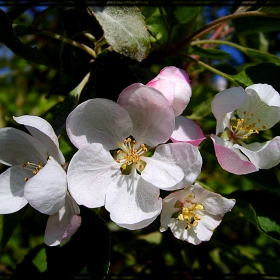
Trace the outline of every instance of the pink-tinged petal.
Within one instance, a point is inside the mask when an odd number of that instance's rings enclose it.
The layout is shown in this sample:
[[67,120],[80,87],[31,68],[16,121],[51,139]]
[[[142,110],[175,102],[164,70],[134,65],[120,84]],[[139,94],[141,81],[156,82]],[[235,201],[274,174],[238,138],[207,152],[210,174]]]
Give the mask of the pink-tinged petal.
[[175,91],[175,83],[165,80],[153,80],[148,83],[145,85],[154,88],[158,90],[166,97],[172,107],[174,101]]
[[13,166],[8,169],[0,175],[0,214],[8,214],[13,213],[23,208],[28,202],[24,196],[24,187],[25,183],[24,177],[25,179],[27,171],[23,169],[22,166]]
[[80,210],[78,206],[71,196],[66,193],[65,201],[65,205],[57,212],[49,217],[47,223],[44,240],[45,244],[51,246],[55,246],[60,244],[66,241],[71,238],[78,229],[80,227],[82,219],[79,215],[80,214]]
[[61,164],[65,163],[65,160],[63,155],[59,149],[59,144],[58,139],[51,125],[45,120],[37,116],[23,115],[25,116],[15,117],[14,116],[14,120],[18,123],[23,125],[27,128],[31,135],[41,142],[43,144],[44,144],[48,151],[48,154],[52,156]]
[[132,129],[132,122],[130,117],[126,110],[116,103],[110,100],[98,98],[83,102],[79,105],[71,112],[66,121],[66,131],[72,143],[79,149],[93,142],[102,143],[107,149],[112,150],[118,148],[117,142],[131,135]]
[[6,165],[22,165],[27,161],[31,162],[36,163],[40,162],[45,163],[48,156],[48,153],[46,148],[43,144],[33,137],[26,133],[14,128],[9,127],[5,128],[0,128],[0,162]]
[[244,90],[248,93],[252,91],[253,90],[257,93],[262,101],[271,106],[276,106],[280,107],[280,96],[278,92],[270,85],[266,84],[255,84],[250,86],[249,86]]
[[133,123],[133,130],[131,134],[136,140],[140,144],[144,143],[150,146],[156,146],[167,141],[170,137],[173,131],[175,122],[174,113],[172,108],[168,101],[160,92],[153,88],[145,86],[139,83],[135,83],[123,90],[120,94],[117,102],[129,113]]
[[110,219],[120,226],[132,230],[141,229],[152,223],[160,213],[161,209],[161,199],[159,196],[159,189],[145,181],[133,170],[131,174],[126,176],[115,177],[108,189],[105,207],[110,213]]
[[41,213],[51,215],[58,211],[64,205],[67,186],[66,174],[62,167],[56,162],[56,160],[50,157],[45,166],[34,176],[27,181],[25,185],[24,191],[24,195],[28,201],[30,205]]
[[186,142],[191,144],[195,146],[198,146],[202,141],[206,139],[204,135],[202,130],[197,123],[183,116],[177,116],[175,119],[175,128],[172,134],[170,139],[174,142]]
[[[184,110],[188,104],[192,93],[189,77],[186,71],[173,66],[168,66],[163,68],[157,76],[146,85],[151,86],[161,91],[169,100],[168,96],[173,95],[173,102],[169,104],[171,104],[173,108],[175,116],[181,115]],[[174,83],[174,90],[170,88],[172,88]],[[160,83],[154,83],[158,81]]]
[[240,155],[238,155],[233,149],[220,145],[223,143],[219,142],[223,140],[223,139],[217,136],[212,134],[211,139],[213,140],[214,146],[215,151],[217,159],[222,168],[227,171],[234,174],[239,175],[251,173],[257,171],[258,169],[255,165],[248,160],[241,159]]
[[[217,133],[223,132],[225,128],[229,123],[230,114],[227,114],[234,111],[238,108],[244,103],[247,98],[247,94],[246,93],[242,87],[234,87],[222,91],[215,95],[215,96],[212,101],[211,105],[212,111],[217,121],[216,135]],[[226,118],[226,120],[223,119]]]
[[90,208],[94,208],[102,206],[105,204],[105,197],[107,190],[107,188],[115,176],[120,175],[121,173],[119,164],[117,164],[109,152],[104,148],[102,144],[97,143],[93,143],[82,148],[75,154],[71,160],[67,171],[68,187],[70,193],[75,200],[79,205],[83,205]]
[[[202,161],[200,153],[198,149],[192,145],[187,143],[172,143],[168,144],[164,144],[157,147],[152,157],[141,157],[147,164],[141,175],[144,180],[148,182],[161,189],[168,190],[174,190],[174,188],[179,188],[178,183],[182,182],[184,183],[188,182],[190,178],[195,180],[200,173],[201,169]],[[190,182],[193,183],[193,180]],[[195,165],[195,169],[193,168]]]
[[239,146],[238,147],[250,160],[255,166],[261,169],[268,169],[273,167],[280,163],[280,136],[278,136],[273,139],[264,143],[257,143],[257,142],[242,146],[237,145]]

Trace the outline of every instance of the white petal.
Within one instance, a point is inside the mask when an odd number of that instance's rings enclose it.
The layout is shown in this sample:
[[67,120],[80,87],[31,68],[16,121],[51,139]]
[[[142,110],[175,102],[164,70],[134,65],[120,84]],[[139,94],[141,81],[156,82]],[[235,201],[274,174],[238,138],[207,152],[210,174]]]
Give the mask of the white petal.
[[252,91],[253,89],[258,94],[262,101],[271,106],[276,106],[280,107],[280,98],[279,94],[271,85],[265,84],[253,84],[255,85],[248,86],[245,90],[247,93]]
[[50,157],[46,164],[37,174],[27,181],[25,187],[24,191],[24,195],[32,207],[44,214],[52,215],[60,209],[64,204],[67,187],[66,174],[62,167],[51,157]]
[[186,142],[191,144],[195,146],[198,146],[202,141],[206,139],[201,129],[194,121],[187,118],[183,116],[177,116],[175,119],[175,128],[171,136],[171,140],[174,142]]
[[66,131],[72,143],[79,149],[88,144],[96,142],[104,145],[107,149],[112,150],[118,148],[117,142],[120,141],[131,135],[132,129],[132,122],[130,117],[126,110],[116,103],[110,100],[98,98],[83,102],[79,105],[71,112],[66,121]]
[[131,85],[123,90],[120,94],[117,103],[124,107],[131,117],[133,124],[133,128],[132,135],[139,144],[145,143],[150,146],[156,146],[161,143],[165,143],[170,137],[174,129],[175,121],[174,111],[168,101],[161,92],[153,88],[137,83]]
[[102,144],[97,143],[93,143],[82,148],[74,155],[70,162],[67,173],[68,184],[68,188],[72,196],[79,205],[84,205],[90,208],[94,208],[102,206],[105,204],[105,197],[107,190],[107,188],[115,176],[121,173],[119,164],[117,164],[109,152],[104,148]]
[[113,180],[109,187],[107,194],[105,207],[110,213],[110,219],[120,226],[132,230],[144,228],[155,220],[160,213],[161,209],[161,198],[159,198],[159,189],[146,182],[133,170],[130,175],[122,175],[115,178]]
[[192,190],[194,194],[194,199],[191,201],[201,203],[204,207],[206,212],[215,215],[219,215],[223,216],[226,212],[232,211],[231,210],[235,204],[235,200],[231,199],[228,199],[224,197],[219,194],[212,192],[204,188],[196,182],[193,186]]
[[216,133],[222,132],[225,128],[227,125],[224,121],[224,117],[226,117],[228,123],[228,118],[227,113],[230,113],[234,111],[238,108],[243,104],[247,97],[246,93],[242,87],[234,87],[222,91],[215,95],[215,97],[214,97],[211,105],[213,114],[217,120],[217,124]]
[[44,240],[45,244],[51,246],[55,246],[69,239],[78,229],[81,224],[80,210],[78,206],[75,202],[72,197],[66,194],[65,201],[65,205],[57,212],[49,217],[47,223]]
[[188,183],[191,179],[191,184],[197,177],[201,171],[202,160],[198,148],[190,144],[186,143],[172,143],[168,144],[164,144],[157,147],[153,156],[151,157],[142,157],[147,164],[141,175],[145,181],[146,181],[161,189],[169,190],[173,190],[177,188],[181,188],[184,186],[180,186],[176,185],[181,182]]
[[27,128],[31,135],[44,144],[48,151],[48,155],[53,156],[60,164],[66,163],[63,155],[59,149],[59,146],[58,139],[51,125],[45,120],[44,119],[37,116],[23,115],[25,116],[15,117],[14,116],[14,120],[18,123],[23,125]]
[[36,139],[28,134],[15,128],[8,127],[0,129],[0,140],[1,138],[0,147],[0,162],[6,165],[22,165],[27,162],[32,162],[37,164],[39,162],[45,163],[48,156],[47,150],[45,146],[40,142]]
[[247,144],[243,144],[243,146],[238,145],[238,147],[250,160],[254,165],[261,169],[268,169],[273,167],[280,163],[280,136],[277,136],[271,140],[264,143],[257,143],[257,142],[246,145]]
[[222,217],[224,216],[218,215],[220,216],[216,216],[206,213],[202,216],[201,215],[201,219],[198,224],[196,229],[197,231],[197,236],[199,240],[204,241],[209,241],[212,235],[215,228],[218,227],[222,220]]
[[19,210],[25,206],[28,202],[24,196],[24,187],[25,183],[24,177],[25,179],[27,171],[23,169],[22,166],[14,166],[9,168],[4,172],[0,176],[0,214],[6,214],[13,213]]
[[257,93],[252,88],[248,93],[248,97],[242,105],[237,111],[238,117],[245,119],[246,126],[255,125],[252,129],[263,130],[269,129],[273,126],[279,121],[280,117],[280,107],[276,106],[271,106],[262,101]]

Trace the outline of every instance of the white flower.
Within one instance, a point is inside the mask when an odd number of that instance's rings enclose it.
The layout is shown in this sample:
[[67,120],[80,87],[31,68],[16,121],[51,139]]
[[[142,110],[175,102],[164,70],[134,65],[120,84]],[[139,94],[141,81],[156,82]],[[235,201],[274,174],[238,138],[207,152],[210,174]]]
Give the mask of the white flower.
[[280,161],[280,137],[278,136],[269,141],[261,143],[257,142],[246,143],[246,141],[251,139],[253,135],[255,135],[274,126],[280,119],[280,98],[279,93],[274,90],[272,86],[265,84],[255,84],[244,89],[240,87],[235,87],[222,91],[215,96],[212,102],[212,111],[217,120],[216,133],[211,135],[214,145],[216,155],[221,167],[229,172],[240,175],[257,171],[260,169],[268,169],[277,165]]
[[169,226],[175,237],[181,240],[186,241],[195,245],[199,244],[203,241],[209,241],[215,228],[220,224],[225,213],[231,211],[231,210],[235,204],[235,200],[231,199],[227,199],[218,194],[212,192],[205,189],[197,183],[181,190],[172,193],[163,199],[163,203],[161,217],[161,225],[160,230],[161,232],[166,231]]
[[24,115],[26,116],[14,117],[15,121],[24,125],[30,133],[30,135],[20,130],[9,127],[0,129],[0,162],[5,165],[10,166],[7,170],[0,175],[0,214],[6,214],[16,212],[22,208],[28,203],[37,210],[45,214],[52,215],[62,208],[64,204],[67,186],[66,174],[62,166],[65,162],[64,158],[59,148],[58,140],[50,124],[41,117]]
[[165,144],[169,139],[174,129],[174,112],[167,99],[156,89],[139,84],[134,84],[123,90],[118,99],[118,103],[104,99],[97,99],[89,100],[79,105],[67,118],[66,127],[68,135],[73,144],[79,149],[70,162],[67,174],[70,193],[78,203],[90,208],[104,206],[110,213],[111,219],[120,226],[130,229],[138,229],[147,226],[161,213],[161,200],[158,189],[173,190],[181,188],[187,184],[191,184],[197,177],[201,170],[202,161],[201,156],[197,148],[187,143],[173,143]]

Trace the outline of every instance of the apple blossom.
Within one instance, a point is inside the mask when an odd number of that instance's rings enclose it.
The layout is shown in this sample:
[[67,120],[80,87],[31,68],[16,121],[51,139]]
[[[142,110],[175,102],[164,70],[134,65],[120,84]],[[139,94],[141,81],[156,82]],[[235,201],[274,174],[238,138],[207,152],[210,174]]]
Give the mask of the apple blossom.
[[34,208],[42,213],[51,215],[57,212],[64,204],[67,187],[66,173],[63,168],[65,161],[58,145],[58,140],[50,124],[41,117],[24,115],[26,116],[14,117],[14,121],[24,125],[30,133],[30,135],[18,129],[9,127],[0,129],[0,162],[5,165],[10,166],[7,170],[0,175],[0,214],[6,214],[16,212],[22,208],[28,203]]
[[204,241],[210,240],[214,230],[220,224],[225,213],[231,211],[231,210],[235,204],[235,200],[225,198],[220,195],[203,188],[202,186],[197,183],[195,184],[174,192],[166,196],[163,200],[160,231],[163,232],[170,228],[174,236],[179,239],[197,245]]
[[260,169],[268,169],[277,165],[280,161],[280,137],[278,136],[269,141],[263,143],[255,142],[248,143],[252,136],[270,128],[276,124],[280,119],[280,97],[278,92],[276,92],[272,86],[265,84],[255,84],[243,89],[240,87],[235,87],[222,91],[215,96],[212,102],[212,112],[217,120],[216,133],[211,135],[214,145],[216,155],[221,167],[229,172],[240,175],[257,171]]
[[169,139],[174,129],[174,112],[167,99],[156,89],[137,83],[128,87],[122,91],[116,103],[110,100],[98,98],[86,101],[77,106],[69,115],[66,122],[66,130],[71,141],[79,149],[70,162],[67,174],[69,191],[78,204],[91,208],[104,206],[110,213],[111,220],[123,228],[136,229],[142,228],[153,222],[160,213],[161,207],[160,189],[173,190],[181,188],[185,185],[194,182],[201,170],[202,159],[198,149],[189,143],[171,143],[165,144]]
[[187,72],[174,66],[168,66],[163,68],[160,72],[156,77],[146,84],[147,86],[152,87],[160,91],[167,98],[171,105],[173,109],[176,117],[177,116],[181,115],[184,110],[188,104],[190,100],[191,94],[192,96],[192,91],[189,78]]

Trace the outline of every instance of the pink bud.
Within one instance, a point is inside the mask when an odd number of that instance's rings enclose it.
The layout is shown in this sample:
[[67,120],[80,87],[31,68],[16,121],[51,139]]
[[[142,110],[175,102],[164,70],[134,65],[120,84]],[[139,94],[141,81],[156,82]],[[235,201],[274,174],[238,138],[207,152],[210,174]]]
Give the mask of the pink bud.
[[179,116],[184,110],[188,104],[190,100],[192,93],[189,77],[186,71],[173,66],[168,66],[163,68],[157,76],[149,82],[148,81],[147,86],[153,87],[161,92],[168,100],[172,106],[175,114],[175,116]]

